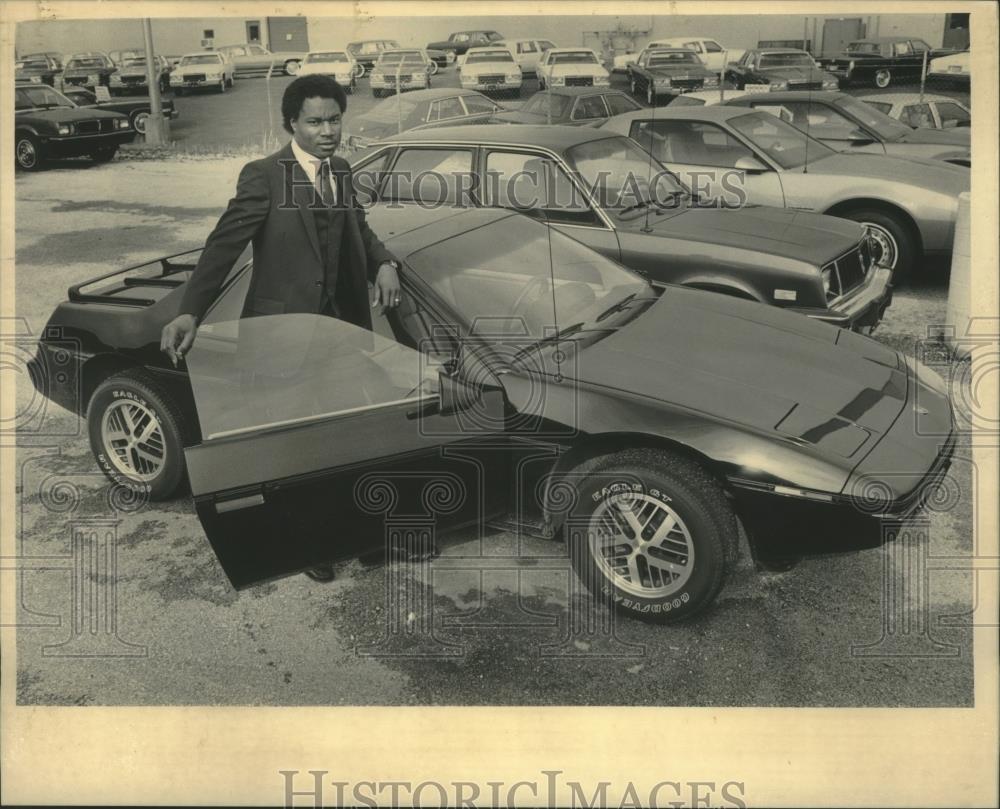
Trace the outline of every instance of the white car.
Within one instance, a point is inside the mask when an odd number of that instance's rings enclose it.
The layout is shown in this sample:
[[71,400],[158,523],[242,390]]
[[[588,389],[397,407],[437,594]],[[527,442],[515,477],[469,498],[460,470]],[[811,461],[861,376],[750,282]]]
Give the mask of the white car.
[[521,69],[509,47],[486,46],[468,49],[463,65],[460,69],[460,79],[462,88],[482,92],[503,92],[519,96],[523,79]]
[[187,90],[213,88],[220,93],[233,86],[235,68],[233,62],[223,53],[216,51],[202,51],[183,55],[177,67],[170,73],[170,86],[176,95],[181,95]]
[[[695,51],[708,68],[721,74],[725,69],[727,63],[741,58],[746,49],[728,49],[713,39],[694,37],[676,37],[672,38],[655,40],[647,44],[643,51],[659,48],[685,48]],[[635,64],[641,52],[628,51],[614,56],[613,67],[613,72],[625,72],[630,64]]]
[[701,90],[684,93],[673,98],[669,103],[670,107],[716,105],[748,94],[744,91],[726,88],[721,89],[723,94],[720,98],[720,90],[716,88],[711,90]]
[[921,98],[918,93],[891,93],[874,95],[860,96],[860,100],[915,129],[924,128],[945,129],[971,127],[971,110],[956,100],[946,96],[926,94]]
[[357,80],[364,72],[364,67],[354,60],[346,50],[327,50],[325,51],[314,51],[307,53],[302,62],[299,71],[298,76],[319,74],[331,76],[349,92],[353,92]]
[[537,73],[540,90],[549,87],[578,86],[610,86],[610,74],[602,65],[597,55],[592,49],[582,48],[563,48],[552,48],[545,52],[538,64]]
[[545,52],[557,46],[549,40],[537,39],[505,39],[492,44],[509,48],[524,74],[536,75],[539,61]]
[[431,84],[430,77],[432,64],[423,49],[394,49],[382,51],[374,65],[370,78],[370,84],[373,96],[378,98],[395,92],[398,84],[400,92],[429,88]]
[[968,83],[970,79],[970,53],[968,51],[931,59],[928,68],[927,79],[938,80],[944,79],[952,81]]

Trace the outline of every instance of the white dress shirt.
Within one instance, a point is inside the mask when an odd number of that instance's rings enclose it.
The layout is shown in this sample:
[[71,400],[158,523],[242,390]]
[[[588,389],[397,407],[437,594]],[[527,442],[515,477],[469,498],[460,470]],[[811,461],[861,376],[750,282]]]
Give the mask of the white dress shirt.
[[306,174],[311,182],[315,185],[320,167],[322,163],[326,162],[330,168],[331,185],[333,192],[333,204],[337,203],[337,184],[333,180],[332,165],[330,165],[328,158],[320,159],[302,149],[293,137],[291,141],[291,145],[295,158]]

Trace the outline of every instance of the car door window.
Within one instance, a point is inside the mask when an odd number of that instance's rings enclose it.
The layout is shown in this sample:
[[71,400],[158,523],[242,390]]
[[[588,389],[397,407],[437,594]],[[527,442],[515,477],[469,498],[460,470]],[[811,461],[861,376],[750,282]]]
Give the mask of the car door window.
[[459,97],[451,97],[437,100],[433,103],[428,118],[429,121],[436,121],[463,116],[466,113]]
[[703,51],[701,44],[697,42],[693,41],[683,43],[683,47],[694,51],[698,53],[702,53]]
[[607,117],[608,113],[602,97],[598,95],[578,98],[574,106],[571,116],[571,120],[589,120]]
[[539,45],[542,51],[545,52],[555,47],[554,43],[546,40],[539,41]]
[[915,53],[920,54],[924,52],[929,52],[931,49],[929,45],[924,41],[919,39],[911,40],[912,49]]
[[414,148],[402,150],[393,167],[382,186],[381,199],[400,202],[417,202],[426,206],[441,204],[456,204],[464,190],[471,188],[472,151],[435,148]]
[[267,51],[261,46],[257,45],[250,45],[249,48],[250,53],[256,55],[266,55]]
[[495,112],[499,107],[487,98],[473,95],[462,96],[460,100],[464,103],[467,113],[471,115],[477,115]]
[[909,42],[900,42],[894,44],[894,54],[897,56],[908,56],[913,54],[912,48]]
[[716,42],[709,40],[704,41],[705,51],[709,53],[721,53],[724,49]]
[[353,184],[357,200],[363,207],[371,205],[377,200],[379,187],[381,183],[391,150],[385,149],[371,159],[362,162],[352,171]]
[[724,130],[712,124],[694,121],[667,120],[635,121],[629,135],[661,162],[731,168],[735,168],[736,161],[743,157],[754,157],[752,151]]
[[487,205],[520,210],[524,212],[542,212],[547,220],[565,224],[600,225],[600,219],[572,181],[554,161],[542,155],[519,152],[492,151],[487,155],[484,197]]
[[900,120],[904,123],[914,128],[934,128],[934,123],[933,118],[929,104],[925,103],[917,103],[904,106],[901,113]]
[[969,112],[954,102],[938,102],[936,105],[942,128],[967,127],[971,126],[971,117]]
[[[778,117],[819,139],[848,140],[859,134],[859,128],[857,124],[830,107],[816,102],[802,101],[789,101],[781,104],[777,109]],[[775,113],[775,108],[765,103],[753,105],[755,109]]]
[[865,103],[890,116],[892,108],[892,104],[888,102],[881,102],[868,99]]
[[538,50],[533,42],[523,42],[519,43],[518,42],[517,51],[520,54],[531,53],[536,53]]
[[234,47],[227,52],[228,57],[241,56],[246,56],[247,54],[246,49],[242,47]]
[[635,110],[640,109],[642,105],[622,94],[614,93],[605,95],[604,99],[608,107],[609,112],[612,116]]

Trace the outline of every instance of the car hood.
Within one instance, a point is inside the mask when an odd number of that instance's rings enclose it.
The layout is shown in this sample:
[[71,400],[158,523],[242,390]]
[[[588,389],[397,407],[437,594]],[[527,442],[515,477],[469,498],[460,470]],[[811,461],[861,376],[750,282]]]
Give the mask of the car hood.
[[[852,221],[824,215],[765,206],[745,206],[732,209],[686,207],[673,214],[649,214],[649,225],[655,234],[726,247],[746,249],[809,263],[818,267],[842,255],[860,242],[863,234],[863,226]],[[615,221],[619,229],[638,230],[645,227],[645,216],[624,222]]]
[[429,43],[424,50],[453,50],[469,47],[463,43],[458,43],[447,41],[439,41],[437,42]]
[[102,119],[124,117],[120,113],[108,110],[101,110],[90,107],[71,108],[61,107],[54,109],[31,111],[31,117],[48,121],[55,125],[74,122]]
[[769,80],[776,81],[788,80],[789,81],[812,81],[823,80],[828,75],[825,71],[813,68],[801,67],[776,67],[759,69],[759,73],[767,77]]
[[903,135],[896,143],[936,144],[970,148],[970,129],[946,129],[948,130],[925,128],[919,128]]
[[674,66],[660,66],[648,67],[644,70],[655,76],[659,76],[676,78],[683,77],[715,77],[715,73],[707,68],[699,65],[682,64]]
[[883,435],[899,415],[907,397],[907,373],[898,353],[874,341],[779,309],[697,290],[669,286],[651,308],[616,332],[580,351],[573,372],[577,381],[659,400],[685,409],[813,445],[843,458],[852,455],[873,436]]
[[934,160],[912,157],[903,158],[887,155],[841,152],[809,163],[808,170],[810,174],[820,174],[862,177],[869,180],[874,179],[895,183],[904,183],[923,189],[956,196],[963,191],[969,190],[970,178],[969,169]]
[[582,76],[603,77],[608,75],[607,71],[602,66],[594,64],[569,64],[561,65],[557,64],[550,67],[549,70],[552,76]]
[[518,63],[502,61],[500,62],[477,62],[470,65],[467,61],[461,68],[460,74],[464,75],[477,75],[485,73],[502,74],[519,70]]

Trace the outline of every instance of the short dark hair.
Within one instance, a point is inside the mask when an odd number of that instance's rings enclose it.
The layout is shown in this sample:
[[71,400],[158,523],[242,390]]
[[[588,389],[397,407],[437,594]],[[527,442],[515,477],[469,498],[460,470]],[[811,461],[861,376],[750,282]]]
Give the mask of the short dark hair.
[[312,74],[294,79],[286,88],[283,95],[281,107],[284,128],[288,133],[292,133],[291,121],[297,119],[306,99],[317,97],[334,99],[338,104],[342,113],[346,111],[347,101],[346,94],[342,86],[335,80],[329,76],[320,74]]

